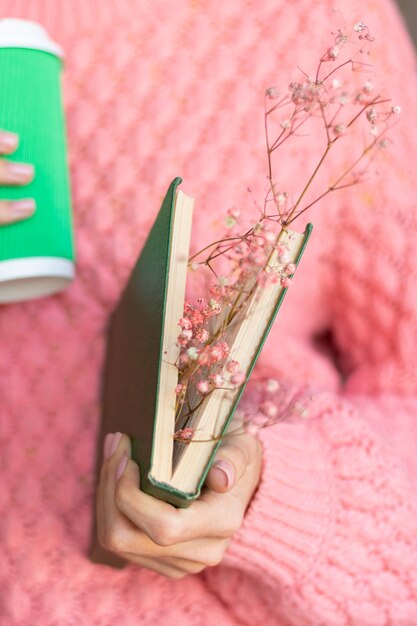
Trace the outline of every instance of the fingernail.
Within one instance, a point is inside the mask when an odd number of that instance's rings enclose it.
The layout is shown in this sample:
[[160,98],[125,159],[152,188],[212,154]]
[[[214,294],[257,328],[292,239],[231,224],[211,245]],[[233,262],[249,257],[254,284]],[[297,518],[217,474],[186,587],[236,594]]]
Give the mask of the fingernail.
[[17,135],[13,133],[4,132],[0,132],[0,150],[11,150],[16,148],[18,144],[18,135]]
[[109,456],[112,456],[116,450],[118,446],[122,436],[121,432],[117,432],[113,434],[113,439],[112,437],[111,443],[109,447]]
[[129,458],[125,455],[124,455],[119,464],[116,471],[116,481],[120,478],[124,471],[127,465],[128,459]]
[[26,199],[24,200],[15,201],[11,202],[11,208],[12,212],[21,215],[27,215],[32,214],[36,207],[34,199]]
[[221,471],[223,475],[225,484],[223,486],[227,487],[231,484],[234,479],[234,468],[228,461],[220,460],[214,463],[213,468]]
[[111,456],[110,452],[111,444],[114,434],[115,433],[109,433],[105,436],[103,454],[105,462]]
[[9,178],[14,181],[18,182],[22,182],[32,178],[34,173],[34,169],[32,165],[28,164],[15,163],[10,161],[6,162],[6,172]]

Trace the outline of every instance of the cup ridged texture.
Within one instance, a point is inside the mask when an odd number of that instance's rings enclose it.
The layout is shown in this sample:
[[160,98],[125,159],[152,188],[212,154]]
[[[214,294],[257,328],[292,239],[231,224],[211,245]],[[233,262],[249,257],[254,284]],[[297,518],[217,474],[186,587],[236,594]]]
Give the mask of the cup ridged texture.
[[0,72],[3,96],[0,100],[0,124],[3,129],[18,133],[20,137],[19,147],[8,159],[34,164],[36,174],[32,184],[21,186],[0,186],[0,199],[16,199],[34,197],[37,207],[35,215],[29,219],[0,229],[0,261],[25,257],[55,257],[74,260],[70,194],[65,129],[60,80],[61,62],[56,56],[43,51],[3,47],[0,51]]

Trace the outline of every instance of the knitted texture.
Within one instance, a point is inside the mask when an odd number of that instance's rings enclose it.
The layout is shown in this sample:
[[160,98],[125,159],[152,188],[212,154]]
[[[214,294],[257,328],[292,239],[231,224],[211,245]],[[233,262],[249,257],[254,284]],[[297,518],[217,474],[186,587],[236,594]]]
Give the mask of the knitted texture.
[[[263,431],[264,466],[261,484],[221,565],[178,583],[132,565],[121,571],[90,563],[87,557],[93,513],[95,452],[105,331],[110,313],[150,229],[169,182],[180,174],[184,190],[197,198],[192,247],[209,242],[226,209],[233,204],[251,211],[252,201],[245,188],[262,189],[266,175],[263,140],[263,89],[297,78],[296,64],[311,70],[311,57],[319,58],[334,26],[333,0],[192,1],[99,0],[0,0],[1,15],[39,20],[66,51],[64,85],[77,246],[77,280],[64,294],[37,301],[0,308],[0,428],[2,480],[0,490],[0,626],[212,625],[233,626],[417,626],[417,527],[416,486],[417,396],[416,267],[416,186],[412,172],[417,146],[414,109],[417,97],[413,52],[397,13],[387,0],[351,0],[342,10],[347,25],[364,19],[376,37],[375,63],[382,69],[378,81],[405,111],[379,167],[379,178],[333,198],[308,216],[316,230],[260,360],[258,372],[294,383],[308,383],[315,391],[303,424],[282,424]],[[307,154],[295,151],[281,169],[286,180],[296,180]],[[338,367],[317,348],[316,337],[330,332],[338,354]]]

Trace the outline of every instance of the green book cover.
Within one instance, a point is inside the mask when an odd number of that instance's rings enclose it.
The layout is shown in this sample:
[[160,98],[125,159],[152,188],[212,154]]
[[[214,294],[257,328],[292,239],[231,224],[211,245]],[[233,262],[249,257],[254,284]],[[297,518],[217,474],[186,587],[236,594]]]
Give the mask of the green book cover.
[[[210,466],[220,444],[220,439],[213,446],[198,479],[197,488],[190,493],[174,488],[166,482],[156,481],[150,474],[154,447],[155,425],[163,355],[163,336],[167,293],[170,276],[169,271],[176,196],[181,179],[177,177],[171,184],[143,249],[111,318],[109,327],[105,368],[103,382],[103,409],[99,449],[98,467],[101,466],[104,437],[107,433],[119,431],[128,434],[132,440],[132,458],[139,464],[141,479],[141,490],[179,507],[188,506],[199,494]],[[287,289],[282,289],[268,316],[263,322],[264,328],[248,367],[246,381],[239,389],[229,410],[222,432],[226,430],[285,295]],[[294,263],[298,264],[313,227],[309,224],[305,231]],[[112,561],[121,561],[115,557]]]

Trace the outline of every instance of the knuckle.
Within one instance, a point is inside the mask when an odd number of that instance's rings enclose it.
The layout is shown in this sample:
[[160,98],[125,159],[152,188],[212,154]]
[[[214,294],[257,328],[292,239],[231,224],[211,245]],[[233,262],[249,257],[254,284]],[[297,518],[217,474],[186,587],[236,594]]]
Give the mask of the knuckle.
[[175,518],[171,518],[156,526],[152,529],[150,533],[150,537],[154,543],[162,547],[168,547],[180,542],[180,537],[181,531],[178,523],[173,519]]
[[124,534],[121,530],[117,525],[113,524],[103,530],[103,532],[99,534],[99,541],[103,548],[109,551],[117,553],[121,553],[127,550],[126,542]]

